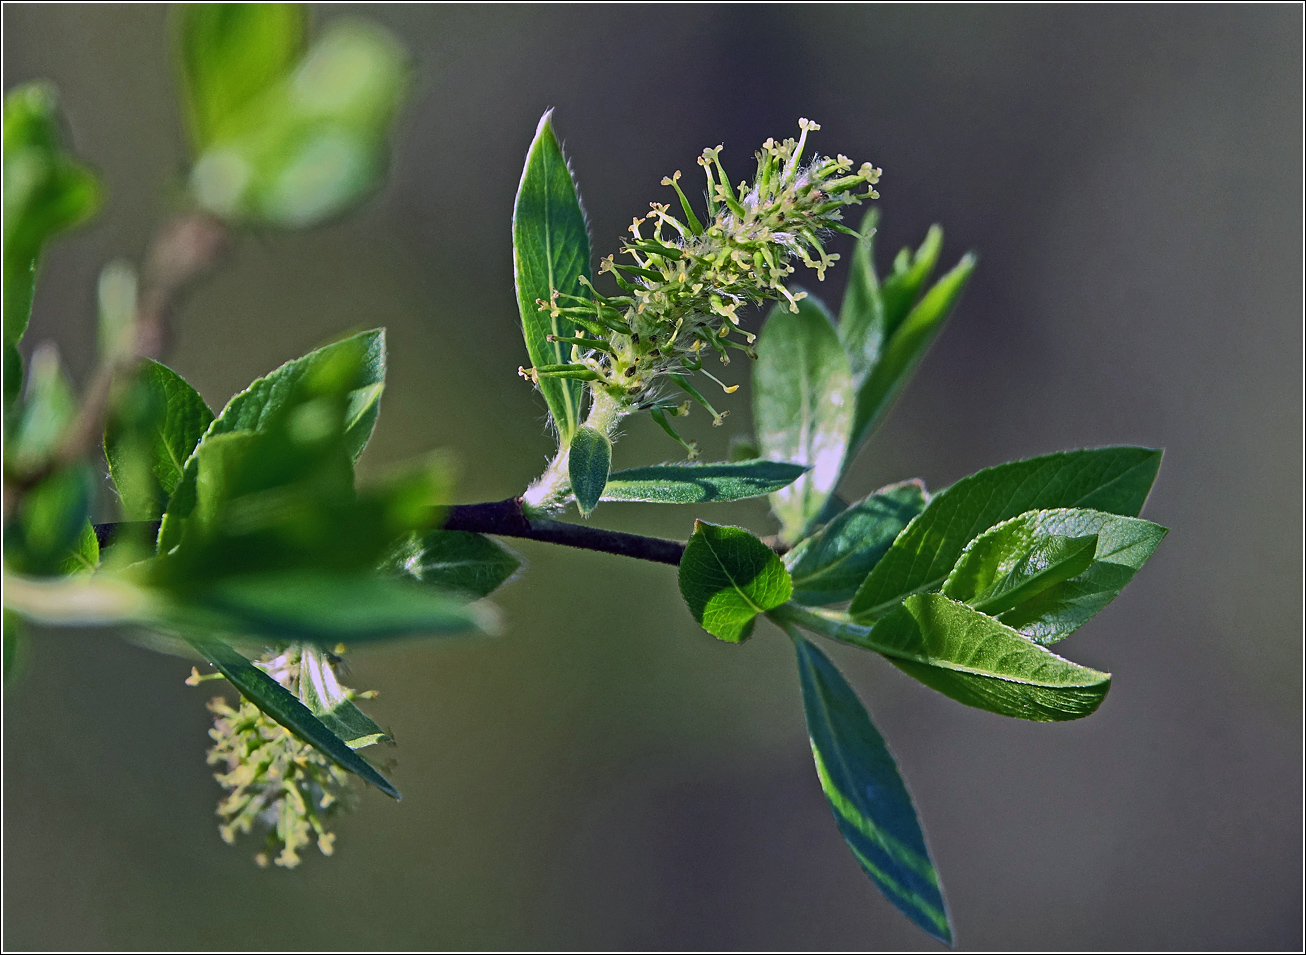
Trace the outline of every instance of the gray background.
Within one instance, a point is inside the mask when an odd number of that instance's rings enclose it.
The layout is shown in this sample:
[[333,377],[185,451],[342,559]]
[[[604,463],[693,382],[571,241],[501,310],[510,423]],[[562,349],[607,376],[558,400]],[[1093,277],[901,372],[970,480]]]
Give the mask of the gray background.
[[[947,226],[946,264],[974,248],[981,264],[955,319],[845,484],[849,496],[916,474],[936,488],[1004,459],[1109,442],[1165,446],[1166,458],[1145,515],[1173,529],[1129,590],[1063,648],[1074,659],[1116,674],[1100,713],[1072,725],[1029,725],[963,707],[923,688],[877,658],[831,648],[893,747],[921,812],[963,948],[1295,948],[1302,944],[1301,346],[1302,18],[1300,7],[1005,7],[723,6],[376,6],[360,12],[394,26],[417,60],[417,84],[397,138],[392,182],[357,215],[311,233],[250,235],[179,315],[170,362],[217,407],[252,378],[348,327],[388,326],[391,363],[383,413],[364,471],[437,447],[461,459],[460,501],[516,494],[547,460],[542,404],[514,372],[525,359],[513,301],[509,220],[523,155],[542,109],[554,105],[602,255],[650,200],[667,201],[658,180],[718,142],[736,179],[764,137],[793,135],[800,114],[822,122],[815,146],[883,166],[880,263],[936,220]],[[496,597],[510,623],[497,639],[397,646],[351,657],[353,684],[382,691],[372,711],[401,741],[388,755],[404,802],[364,792],[358,812],[340,823],[336,858],[310,857],[297,872],[255,870],[251,845],[223,846],[212,813],[219,792],[204,764],[207,691],[181,685],[190,665],[96,632],[40,631],[4,709],[4,944],[11,948],[908,948],[934,945],[880,898],[842,845],[814,778],[788,642],[766,625],[742,648],[721,645],[693,626],[667,567],[522,544],[530,570]],[[111,257],[139,258],[153,226],[175,206],[184,162],[162,6],[5,5],[5,85],[44,76],[59,84],[77,151],[102,170],[110,192],[104,215],[48,253],[28,341],[53,338],[80,381],[92,362],[94,276]],[[695,509],[605,505],[598,524],[684,537],[693,516],[769,529],[763,508],[742,504]],[[632,423],[616,457],[623,467],[674,457],[676,450],[644,421]],[[728,428],[690,427],[712,454],[749,425],[746,388],[730,400]],[[837,304],[846,273],[837,267],[817,293]]]

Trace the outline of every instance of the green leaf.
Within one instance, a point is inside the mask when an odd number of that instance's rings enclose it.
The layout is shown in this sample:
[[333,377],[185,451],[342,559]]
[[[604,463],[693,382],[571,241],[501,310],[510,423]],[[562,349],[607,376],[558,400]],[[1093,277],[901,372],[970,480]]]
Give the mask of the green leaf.
[[608,482],[611,459],[611,443],[607,436],[592,427],[579,426],[571,439],[568,461],[569,475],[572,489],[582,516],[588,517],[599,501]]
[[908,249],[903,249],[891,274],[885,279],[880,290],[885,316],[885,337],[892,339],[917,302],[923,288],[933,272],[941,253],[944,231],[936,224],[930,227],[925,238],[916,253],[908,258]]
[[849,600],[901,531],[927,505],[924,485],[918,481],[909,481],[883,488],[839,513],[815,534],[801,542],[783,557],[794,584],[793,600],[809,605],[827,605]]
[[330,729],[288,690],[266,673],[221,641],[192,636],[187,638],[191,645],[216,667],[240,692],[263,712],[302,740],[318,749],[344,769],[354,773],[386,794],[398,800],[400,795],[397,789]]
[[[547,336],[574,337],[580,328],[562,317],[540,310],[540,302],[549,304],[554,289],[564,296],[582,296],[585,291],[579,279],[592,280],[589,230],[573,178],[553,128],[550,110],[542,116],[527,156],[514,207],[513,234],[516,289],[526,348],[535,367],[568,364],[571,346],[547,341]],[[580,420],[585,387],[580,380],[552,377],[540,379],[539,385],[559,434],[559,447],[568,446]]]
[[756,616],[784,603],[791,596],[792,584],[781,560],[772,550],[744,529],[696,521],[694,532],[687,545],[679,567],[680,590],[695,619],[707,632],[727,642],[741,642],[749,636]]
[[871,208],[866,212],[859,231],[863,237],[855,246],[846,289],[840,313],[838,331],[840,340],[848,354],[854,387],[860,387],[869,373],[879,362],[886,338],[885,312],[874,264],[873,239],[879,219],[879,209]]
[[292,70],[221,120],[192,169],[189,186],[198,204],[223,220],[287,228],[307,228],[341,214],[381,183],[388,164],[388,134],[407,90],[411,71],[406,52],[392,34],[376,24],[342,18],[333,20]]
[[796,314],[777,304],[767,319],[757,345],[758,358],[754,374],[754,416],[758,442],[763,458],[808,466],[812,469],[788,487],[771,494],[771,505],[782,526],[781,536],[790,543],[799,540],[836,486],[848,446],[854,407],[850,365],[828,314],[821,304],[809,297],[801,300]]
[[[17,86],[5,96],[3,118],[3,337],[7,352],[21,340],[30,316],[36,267],[44,244],[55,234],[85,222],[102,204],[103,192],[98,176],[64,151],[56,92],[50,84],[36,82]],[[5,402],[13,400],[19,391],[22,376],[14,380],[6,368]]]
[[871,627],[859,625],[844,615],[829,611],[811,611],[789,604],[771,613],[779,621],[795,624],[836,640],[878,652],[915,679],[964,704],[1011,717],[1035,721],[1060,721],[1082,718],[1096,710],[1110,687],[1110,675],[1065,660],[988,615],[936,593],[913,595]]
[[437,530],[421,534],[414,533],[400,543],[382,565],[384,569],[401,574],[431,586],[477,598],[486,596],[510,578],[520,567],[520,559],[492,538],[479,534],[461,531]]
[[207,614],[215,628],[229,633],[258,635],[274,641],[310,641],[325,645],[429,635],[454,635],[494,627],[494,616],[488,608],[470,605],[460,599],[408,581],[376,573],[339,573],[292,570],[218,579],[212,586],[183,591],[178,597],[177,619],[185,622],[189,613],[197,624]]
[[667,464],[622,470],[611,474],[601,500],[609,501],[667,503],[729,502],[760,496],[771,493],[792,483],[808,470],[805,466],[765,460],[752,460],[735,463]]
[[81,463],[59,469],[44,478],[23,495],[13,518],[4,529],[4,561],[15,572],[36,576],[53,576],[67,574],[66,565],[81,552],[91,502],[92,480],[89,468]]
[[212,421],[196,449],[184,463],[182,477],[177,484],[164,515],[159,538],[159,551],[166,552],[179,543],[183,523],[195,507],[198,466],[197,454],[206,441],[223,434],[260,431],[285,411],[286,403],[315,375],[329,374],[332,368],[347,360],[353,370],[353,379],[345,389],[345,446],[355,460],[366,445],[376,422],[385,375],[385,329],[374,329],[320,348],[303,357],[286,363],[232,398],[217,418]]
[[817,773],[841,834],[863,869],[889,901],[929,935],[951,944],[952,932],[941,889],[912,801],[888,748],[856,696],[832,663],[814,646],[793,632],[807,722]]
[[59,571],[62,576],[94,572],[99,565],[100,555],[99,541],[93,525],[88,519],[84,523],[80,534],[67,555],[62,562]]
[[305,49],[306,7],[296,3],[191,3],[173,7],[173,25],[183,92],[184,109],[194,149],[198,155],[216,136],[222,127],[254,98],[291,71]]
[[899,536],[856,593],[849,612],[866,623],[890,611],[905,595],[939,588],[969,542],[994,525],[1033,509],[1087,507],[1127,516],[1139,513],[1159,469],[1162,451],[1136,447],[1111,447],[1057,453],[1009,463],[977,472],[934,496],[927,507]]
[[60,362],[56,348],[44,342],[33,353],[26,391],[17,422],[5,446],[6,468],[19,472],[40,469],[57,450],[77,413],[78,405],[77,398]]
[[126,519],[141,521],[157,520],[162,516],[168,500],[182,479],[185,462],[215,418],[199,394],[180,376],[165,365],[147,359],[140,364],[133,386],[105,428],[104,446],[111,476],[121,499]]
[[[1065,638],[1115,598],[1157,548],[1167,529],[1150,522],[1089,509],[1051,509],[1029,512],[992,527],[969,544],[943,586],[942,593],[994,616],[1044,646]],[[1079,541],[1076,560],[1048,560],[1059,549],[1073,550],[1071,541]]]
[[299,691],[303,703],[328,729],[342,740],[352,749],[357,749],[392,739],[383,729],[354,704],[352,697],[340,684],[325,652],[309,644],[301,646],[299,665]]
[[[948,273],[939,280],[891,333],[880,360],[869,373],[857,390],[855,419],[852,428],[851,446],[855,449],[882,419],[912,375],[954,308],[974,268],[975,258],[968,254]],[[886,297],[886,316],[889,307]],[[886,281],[886,295],[890,284]]]

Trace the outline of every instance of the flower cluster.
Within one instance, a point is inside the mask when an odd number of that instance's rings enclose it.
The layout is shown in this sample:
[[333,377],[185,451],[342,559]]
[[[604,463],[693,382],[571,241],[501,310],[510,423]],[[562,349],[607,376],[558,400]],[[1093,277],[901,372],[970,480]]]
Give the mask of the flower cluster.
[[[223,697],[214,697],[207,706],[216,719],[209,735],[215,742],[208,754],[208,764],[223,767],[214,777],[230,794],[218,805],[219,833],[225,842],[233,844],[237,836],[257,830],[266,831],[266,847],[253,858],[264,868],[271,862],[292,869],[301,862],[300,851],[315,841],[323,855],[332,855],[335,836],[325,828],[325,820],[346,805],[351,792],[348,774],[310,744],[303,742],[244,698],[234,709]],[[298,655],[291,650],[259,665],[293,692],[298,681]],[[193,685],[204,679],[194,669],[188,682]]]
[[698,161],[707,177],[707,224],[699,221],[679,183],[680,171],[662,181],[676,191],[684,219],[672,216],[668,205],[652,203],[650,213],[634,220],[622,251],[623,261],[608,255],[598,271],[611,274],[623,294],[605,295],[589,284],[589,297],[555,296],[540,306],[580,328],[575,337],[550,337],[571,346],[571,363],[530,369],[530,377],[570,377],[589,381],[597,402],[602,394],[626,411],[648,410],[666,427],[662,412],[677,408],[675,402],[660,396],[661,377],[668,376],[694,400],[706,406],[718,424],[722,416],[685,380],[688,373],[703,371],[703,358],[714,353],[727,365],[731,348],[753,357],[754,335],[740,328],[739,308],[773,299],[786,300],[793,311],[805,293],[791,291],[785,284],[797,258],[823,279],[825,269],[839,257],[826,251],[822,241],[833,230],[853,232],[840,223],[842,208],[874,197],[881,171],[865,162],[855,171],[847,156],[802,161],[807,134],[820,128],[816,123],[800,118],[801,137],[778,142],[768,138],[758,153],[754,182],[731,185],[720,159],[721,146],[705,150]]

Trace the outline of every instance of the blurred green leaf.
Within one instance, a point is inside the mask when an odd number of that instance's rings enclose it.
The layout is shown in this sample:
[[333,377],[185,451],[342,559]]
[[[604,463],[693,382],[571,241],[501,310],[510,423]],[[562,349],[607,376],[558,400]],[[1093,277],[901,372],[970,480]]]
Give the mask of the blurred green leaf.
[[[579,279],[592,280],[589,232],[577,188],[551,123],[552,110],[543,114],[527,156],[514,207],[513,234],[516,289],[525,343],[534,367],[568,364],[571,346],[547,341],[547,336],[574,337],[580,328],[564,318],[540,309],[540,303],[550,304],[554,289],[564,296],[581,296],[586,292]],[[549,377],[540,379],[539,385],[559,434],[559,447],[568,446],[580,420],[585,387],[581,380]],[[575,304],[564,297],[558,305]]]
[[951,944],[952,932],[937,873],[930,858],[912,801],[890,752],[857,697],[834,666],[817,648],[793,632],[805,711],[817,773],[841,834],[863,869],[888,900],[931,936]]
[[174,620],[180,624],[209,625],[216,630],[238,635],[257,635],[272,641],[309,641],[328,646],[338,643],[366,642],[412,636],[453,635],[494,628],[494,616],[488,608],[470,605],[462,599],[410,581],[370,571],[350,573],[308,570],[290,570],[222,577],[209,584],[175,592]]
[[191,191],[201,206],[224,220],[303,229],[339,215],[382,182],[388,161],[388,134],[408,87],[410,69],[406,52],[387,30],[367,22],[339,19],[330,23],[293,70],[227,116],[211,131],[213,137],[197,160],[190,177]]
[[172,12],[179,71],[182,79],[184,108],[193,147],[198,155],[242,108],[289,72],[304,53],[307,9],[300,3],[190,3],[174,5]]
[[854,409],[854,399],[849,362],[828,313],[821,304],[810,297],[802,299],[796,313],[779,304],[770,312],[757,343],[758,360],[754,371],[754,418],[759,448],[766,459],[808,466],[812,469],[792,484],[771,495],[771,506],[782,525],[781,536],[790,543],[799,540],[819,512],[838,481],[848,444]]
[[680,590],[695,619],[707,632],[727,642],[741,642],[749,636],[756,616],[785,602],[791,594],[792,586],[783,564],[773,551],[745,529],[696,521],[694,532],[687,545],[679,567]]
[[139,365],[135,378],[106,426],[104,448],[112,479],[122,501],[124,515],[129,520],[142,521],[157,520],[162,516],[169,498],[182,479],[185,463],[215,417],[201,397],[181,376],[163,364],[147,359]]
[[396,788],[331,730],[286,688],[223,642],[196,636],[187,637],[191,645],[216,667],[247,698],[266,714],[302,740],[317,748],[344,769],[354,773],[389,796],[399,800],[400,794]]
[[99,311],[99,344],[101,361],[117,363],[128,359],[136,354],[137,277],[134,270],[125,261],[117,260],[106,266],[101,272],[97,290]]
[[14,572],[35,576],[65,575],[67,563],[81,553],[91,500],[92,478],[89,468],[82,463],[57,469],[26,491],[19,502],[15,515],[5,527],[4,542],[4,561]]
[[1086,717],[1098,707],[1110,687],[1110,675],[1065,660],[988,615],[936,593],[913,595],[872,626],[864,626],[838,612],[806,610],[791,603],[771,613],[779,621],[794,624],[836,640],[878,652],[915,679],[959,702],[1006,716],[1035,721],[1060,721]]
[[579,426],[571,439],[568,460],[569,476],[573,493],[582,516],[588,517],[599,501],[608,482],[611,459],[611,443],[607,436],[592,427]]
[[303,644],[300,649],[299,670],[299,692],[303,703],[330,730],[352,749],[358,749],[391,739],[383,729],[354,704],[351,694],[344,689],[339,682],[325,652],[310,644]]
[[1050,509],[1028,512],[991,528],[968,545],[942,587],[944,595],[976,607],[1045,646],[1069,635],[1115,598],[1160,544],[1167,529],[1150,522],[1089,509]]
[[77,399],[54,347],[47,343],[39,346],[33,353],[26,391],[17,422],[7,440],[5,450],[5,468],[12,473],[39,469],[58,448],[77,412]]
[[182,477],[177,484],[164,515],[159,537],[159,550],[165,552],[178,545],[183,524],[196,505],[197,452],[205,442],[223,434],[260,431],[285,412],[287,402],[302,389],[306,381],[323,374],[344,359],[353,367],[352,378],[344,388],[345,414],[343,441],[348,454],[356,459],[369,439],[377,418],[385,374],[385,335],[383,329],[374,329],[320,348],[303,357],[286,363],[232,398],[220,414],[209,426],[199,446],[184,463]]
[[855,419],[852,428],[851,445],[855,450],[881,420],[910,378],[956,305],[975,265],[974,257],[968,254],[948,273],[942,277],[906,316],[899,327],[892,331],[878,363],[871,369],[857,390]]
[[475,598],[487,596],[512,576],[520,568],[521,561],[510,551],[493,539],[480,534],[460,531],[438,530],[421,534],[415,533],[403,539],[382,564],[383,569],[392,571],[429,585]]
[[683,464],[664,464],[612,472],[601,500],[608,501],[667,503],[728,502],[765,495],[790,484],[807,471],[805,466],[765,460],[748,460],[735,463]]
[[939,588],[969,542],[994,525],[1030,510],[1065,507],[1087,507],[1127,516],[1139,513],[1160,466],[1161,450],[1124,446],[1063,452],[1004,464],[975,473],[934,496],[924,511],[899,536],[859,588],[850,607],[850,614],[866,623],[892,610],[905,595]]
[[5,404],[15,399],[21,387],[21,375],[13,377],[8,366],[13,363],[17,345],[26,330],[31,310],[35,270],[43,246],[54,234],[84,222],[97,211],[102,201],[102,187],[95,174],[64,151],[55,90],[50,84],[35,82],[17,86],[5,96],[3,116],[3,336],[6,354]]
[[827,605],[849,600],[901,531],[926,505],[925,489],[920,481],[908,481],[882,489],[842,511],[812,536],[802,541],[783,558],[793,581],[795,602],[811,605]]

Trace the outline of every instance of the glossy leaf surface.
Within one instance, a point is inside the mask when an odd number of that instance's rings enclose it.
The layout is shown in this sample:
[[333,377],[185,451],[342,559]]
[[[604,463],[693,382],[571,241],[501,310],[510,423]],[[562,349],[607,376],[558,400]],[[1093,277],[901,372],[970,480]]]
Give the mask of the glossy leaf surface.
[[913,595],[873,626],[859,625],[844,615],[829,611],[810,611],[791,604],[772,612],[778,620],[801,626],[831,638],[880,653],[917,680],[962,703],[1010,717],[1036,721],[1060,721],[1086,717],[1098,707],[1110,687],[1110,675],[1065,660],[992,617],[936,593]]
[[[584,292],[579,278],[592,279],[589,231],[574,181],[553,128],[550,110],[542,116],[527,156],[514,208],[513,235],[516,288],[525,344],[534,367],[568,364],[571,346],[547,341],[547,335],[573,337],[580,328],[564,318],[551,316],[539,303],[549,304],[554,289],[563,295],[581,296]],[[538,382],[559,434],[559,445],[567,447],[580,420],[585,387],[581,380],[547,377]],[[570,304],[565,298],[559,304]]]
[[904,248],[895,262],[894,270],[883,280],[880,292],[886,319],[886,337],[892,338],[915,306],[936,266],[942,249],[943,231],[937,224],[931,226],[921,245],[913,254]]
[[938,876],[931,860],[911,798],[887,746],[855,694],[832,663],[813,645],[794,633],[806,719],[818,776],[840,831],[859,864],[886,897],[925,932],[949,944],[953,939]]
[[357,707],[349,693],[342,687],[329,663],[325,652],[311,645],[303,645],[299,665],[299,692],[305,706],[351,749],[357,749],[390,739],[383,729]]
[[[1167,530],[1151,522],[1090,509],[1050,509],[1023,514],[995,526],[968,545],[942,587],[942,593],[993,615],[1043,646],[1068,636],[1116,597],[1158,547]],[[1063,541],[1081,541],[1077,563],[1051,563],[1031,576],[1028,571],[1046,560],[1048,551],[1065,547]],[[1081,542],[1092,541],[1091,549]]]
[[807,470],[806,466],[766,460],[747,460],[734,463],[682,464],[667,464],[622,470],[611,474],[602,498],[607,501],[666,503],[728,502],[769,494],[793,483]]
[[926,505],[924,485],[916,480],[887,487],[850,506],[835,516],[815,534],[801,542],[783,557],[793,581],[795,602],[811,605],[827,605],[850,600],[901,531]]
[[587,517],[597,505],[608,482],[611,460],[611,443],[607,436],[595,429],[587,426],[582,426],[576,429],[571,441],[568,460],[570,482],[581,514]]
[[888,612],[907,594],[940,588],[967,544],[992,526],[1030,510],[1050,508],[1092,508],[1126,516],[1137,515],[1145,500],[1161,463],[1160,450],[1134,447],[1110,447],[1058,453],[1004,464],[969,475],[933,497],[924,511],[902,532],[856,593],[849,610],[852,615],[868,622]]
[[879,219],[879,210],[871,207],[864,216],[860,229],[863,238],[855,244],[845,294],[840,311],[838,333],[849,359],[854,387],[859,387],[881,358],[886,338],[886,319],[880,286],[874,263],[874,235]]
[[188,642],[222,673],[242,694],[266,714],[301,739],[315,747],[343,768],[354,773],[389,796],[399,800],[400,794],[392,784],[333,732],[285,687],[226,644],[219,641],[197,637],[188,637]]
[[784,603],[791,596],[792,586],[782,561],[772,550],[745,529],[696,521],[694,533],[688,543],[679,567],[680,590],[695,619],[707,632],[727,642],[740,642],[750,635],[756,616]]
[[811,469],[791,485],[771,495],[771,505],[782,526],[782,536],[789,542],[797,541],[822,508],[837,483],[848,446],[854,411],[854,396],[849,362],[825,307],[806,297],[796,313],[778,304],[768,316],[757,344],[758,359],[754,373],[754,419],[758,444],[764,458],[807,466]]

